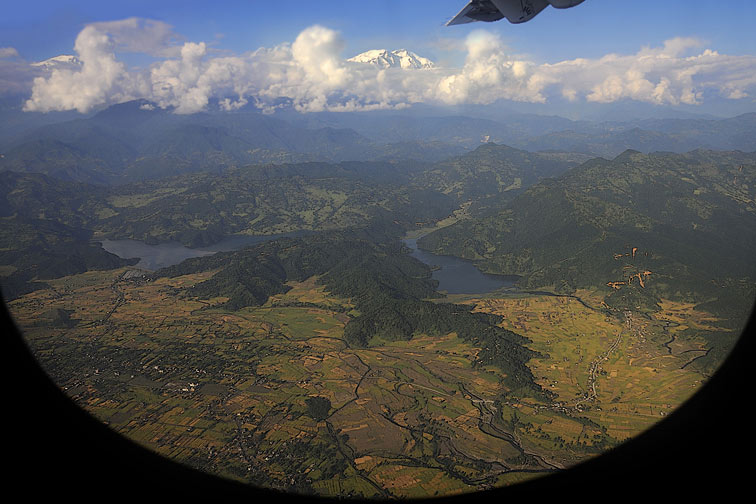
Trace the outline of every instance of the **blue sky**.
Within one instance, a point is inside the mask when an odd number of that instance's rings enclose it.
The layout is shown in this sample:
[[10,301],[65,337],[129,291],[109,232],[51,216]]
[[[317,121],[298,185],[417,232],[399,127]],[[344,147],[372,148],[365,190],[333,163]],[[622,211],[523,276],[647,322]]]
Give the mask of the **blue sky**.
[[[123,44],[115,49],[115,58],[128,68],[114,70],[110,84],[99,83],[95,93],[100,102],[60,99],[98,76],[80,75],[38,86],[39,99],[29,110],[86,109],[140,95],[172,107],[203,83],[179,78],[176,65],[163,65],[158,72],[162,86],[175,86],[168,96],[155,88],[157,82],[148,69],[177,56],[182,44],[204,43],[196,58],[197,73],[205,75],[214,58],[243,55],[260,48],[289,47],[315,24],[331,31],[317,34],[322,53],[311,53],[306,58],[325,59],[319,71],[310,60],[295,61],[307,85],[297,87],[291,74],[282,81],[268,82],[277,69],[292,66],[279,55],[264,62],[223,63],[237,77],[222,79],[217,68],[204,81],[212,80],[210,95],[238,95],[233,104],[252,99],[273,101],[274,90],[310,109],[343,107],[347,83],[354,89],[373,77],[352,68],[339,78],[328,77],[325,68],[340,68],[340,61],[366,50],[407,48],[450,70],[436,73],[436,78],[411,76],[412,86],[403,80],[401,92],[393,92],[400,78],[352,98],[351,106],[397,106],[418,101],[468,102],[485,103],[498,99],[544,103],[554,96],[602,103],[627,98],[672,105],[701,103],[712,96],[749,100],[756,91],[756,84],[746,77],[756,57],[756,39],[752,25],[756,15],[756,2],[744,0],[727,1],[589,0],[569,10],[546,9],[531,21],[517,26],[504,21],[447,27],[443,24],[465,5],[465,0],[360,0],[207,2],[190,0],[109,2],[97,1],[61,2],[30,0],[5,5],[0,23],[0,58],[0,90],[30,88],[37,71],[24,74],[24,65],[62,54],[75,54],[74,43],[86,27],[96,26],[113,41],[140,38],[138,32],[128,34],[110,22],[133,18],[158,22],[163,34],[170,32],[163,45],[175,48],[174,54],[152,50],[123,50]],[[250,68],[264,66],[266,84],[242,85],[239,80],[259,78]],[[693,80],[680,79],[696,55],[705,63],[695,67]],[[640,64],[646,47],[657,51],[655,65]],[[606,56],[615,53],[626,57],[620,64],[607,61]],[[202,97],[183,110],[193,111],[202,104]],[[106,48],[89,59],[107,58]],[[332,81],[326,86],[315,85],[318,78]],[[487,83],[488,75],[498,75],[499,81]],[[583,65],[574,62],[579,58],[589,60]],[[480,52],[485,44],[495,49]],[[676,64],[666,64],[671,54]],[[11,72],[19,76],[12,82]]]
[[[134,16],[164,21],[189,40],[215,40],[219,33],[218,47],[240,52],[291,40],[303,29],[313,24],[320,24],[340,31],[348,43],[346,50],[356,53],[380,46],[395,48],[405,45],[417,51],[432,46],[430,42],[443,37],[462,37],[482,23],[451,27],[442,25],[467,2],[463,0],[414,1],[410,0],[290,0],[283,2],[258,1],[216,2],[188,0],[109,2],[98,0],[71,2],[27,0],[6,4],[0,24],[0,46],[13,46],[28,60],[39,60],[63,53],[70,53],[76,35],[87,23],[121,19]],[[644,45],[657,45],[672,37],[696,37],[706,41],[720,52],[731,54],[756,54],[756,32],[752,29],[756,14],[756,2],[749,0],[729,0],[725,2],[706,0],[667,1],[651,0],[587,0],[576,8],[560,11],[548,7],[531,22],[517,26],[504,21],[484,25],[502,36],[516,51],[530,54],[539,61],[548,62],[577,57],[593,57],[610,52],[634,52]]]

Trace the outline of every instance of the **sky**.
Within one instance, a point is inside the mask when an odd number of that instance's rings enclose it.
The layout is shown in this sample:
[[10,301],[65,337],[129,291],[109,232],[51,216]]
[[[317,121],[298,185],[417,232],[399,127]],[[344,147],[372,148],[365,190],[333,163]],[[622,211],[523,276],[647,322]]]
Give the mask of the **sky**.
[[[269,112],[284,102],[303,112],[400,108],[416,103],[484,105],[502,100],[538,104],[562,101],[593,104],[632,100],[649,104],[693,107],[725,101],[753,109],[756,95],[756,36],[752,27],[756,14],[756,2],[748,0],[712,1],[588,0],[571,9],[559,10],[549,7],[530,21],[516,26],[505,21],[446,27],[445,23],[465,5],[465,0],[252,1],[238,2],[183,0],[111,2],[93,1],[63,2],[28,0],[5,5],[0,23],[0,95],[23,94],[25,111],[76,110],[82,112],[141,97],[181,113],[195,113],[218,101],[229,110],[252,103]],[[385,71],[345,60],[365,50],[403,48],[434,61],[436,69]],[[62,54],[78,56],[75,64],[42,67],[31,64]]]

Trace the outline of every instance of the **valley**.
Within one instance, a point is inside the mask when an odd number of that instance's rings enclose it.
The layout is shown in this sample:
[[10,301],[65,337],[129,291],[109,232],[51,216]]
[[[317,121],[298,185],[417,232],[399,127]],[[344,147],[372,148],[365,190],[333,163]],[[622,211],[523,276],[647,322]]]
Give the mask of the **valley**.
[[[202,138],[219,142],[192,168],[166,155],[150,177],[133,176],[132,153],[103,171],[34,168],[0,172],[0,287],[13,318],[42,368],[74,403],[129,440],[186,466],[256,487],[327,497],[406,498],[453,495],[508,486],[557,474],[630,441],[669,416],[707,384],[736,343],[756,297],[752,257],[756,244],[755,153],[698,149],[685,153],[625,151],[609,160],[579,150],[531,152],[489,142],[434,158],[409,145],[385,147],[397,157],[354,161],[339,147],[317,162],[284,157],[259,165],[239,153],[233,163],[220,161],[214,150],[236,156],[226,136],[195,128],[194,119],[142,115],[125,106],[94,117],[69,132],[96,144],[86,131],[94,124],[140,123],[165,133],[165,152],[185,153]],[[455,125],[474,131],[474,121],[436,118],[422,126],[440,134]],[[343,131],[328,138],[368,153],[379,148]],[[305,134],[271,118],[254,119],[283,135]],[[386,135],[401,122],[385,117],[368,126]],[[324,132],[310,128],[299,149],[315,138]],[[195,136],[172,138],[178,123]],[[236,117],[234,128],[249,127],[248,117]],[[41,133],[61,135],[53,126]],[[7,158],[6,169],[21,158]]]
[[[528,346],[540,355],[527,362],[539,386],[550,393],[547,398],[509,391],[497,366],[475,364],[481,349],[451,333],[443,335],[416,334],[408,341],[373,340],[368,348],[353,347],[342,334],[355,308],[348,300],[331,295],[313,278],[289,284],[290,289],[257,307],[229,310],[222,307],[225,298],[187,298],[179,292],[211,277],[213,272],[148,281],[134,270],[122,269],[62,278],[11,303],[10,308],[43,366],[72,399],[117,431],[152,450],[193,467],[251,483],[303,493],[383,497],[412,497],[463,492],[514,483],[575,464],[643,431],[695,392],[705,377],[685,365],[706,340],[677,340],[668,351],[665,324],[675,318],[677,332],[700,327],[707,316],[688,306],[670,304],[660,317],[648,319],[633,313],[613,315],[567,298],[518,294],[497,297],[454,299],[478,312],[500,315],[502,326],[530,339]],[[315,417],[306,404],[309,397],[327,398],[326,410]]]
[[3,321],[2,434],[8,494],[30,499],[219,502],[289,502],[438,500],[444,502],[606,501],[620,497],[633,502],[693,502],[750,491],[754,444],[749,427],[756,318],[756,7],[753,2],[650,2],[476,0],[336,2],[56,2],[37,0],[7,6],[0,21],[0,309]]

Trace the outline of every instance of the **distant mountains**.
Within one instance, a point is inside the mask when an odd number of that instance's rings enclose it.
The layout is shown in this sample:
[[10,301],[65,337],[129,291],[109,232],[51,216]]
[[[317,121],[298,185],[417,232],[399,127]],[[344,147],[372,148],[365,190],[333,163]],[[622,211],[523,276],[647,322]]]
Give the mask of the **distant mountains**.
[[167,110],[151,107],[148,102],[141,100],[110,107],[89,118],[44,125],[25,132],[5,145],[0,160],[0,170],[44,173],[57,178],[102,184],[121,183],[206,170],[218,171],[231,167],[252,164],[318,161],[417,159],[438,160],[463,151],[464,147],[436,142],[403,141],[392,144],[382,144],[371,141],[351,129],[330,127],[306,128],[271,116],[258,113],[176,115]]
[[647,153],[658,151],[676,152],[681,153],[696,149],[737,150],[749,152],[756,150],[756,113],[747,113],[733,118],[716,120],[700,119],[662,119],[646,120],[623,123],[604,123],[552,132],[541,136],[513,143],[519,147],[530,150],[551,150],[570,151],[608,157],[613,157],[628,149],[636,150]]
[[[756,112],[727,119],[658,119],[629,122],[608,122],[572,121],[561,117],[511,113],[496,120],[459,116],[415,115],[392,112],[299,114],[290,112],[268,115],[251,110],[234,113],[206,113],[178,115],[142,100],[112,106],[89,117],[50,122],[55,119],[37,115],[26,117],[21,112],[2,110],[0,114],[8,119],[0,129],[0,170],[44,173],[58,178],[101,184],[123,183],[199,171],[217,171],[249,164],[358,161],[405,161],[436,162],[492,142],[530,151],[572,152],[588,157],[600,156],[611,158],[626,150],[684,152],[698,148],[749,151],[756,151]],[[402,51],[380,52],[376,56],[404,57]]]
[[401,139],[422,139],[461,144],[471,149],[482,142],[494,142],[530,151],[554,150],[564,152],[577,152],[593,156],[614,157],[629,149],[645,152],[665,151],[682,153],[699,148],[719,150],[741,150],[747,152],[756,151],[756,113],[749,113],[726,119],[651,119],[621,122],[573,121],[562,117],[511,113],[488,119],[463,116],[445,116],[433,115],[421,117],[397,114],[345,114],[324,113],[310,115],[305,119],[311,127],[317,125],[352,129],[367,138],[384,142],[392,142]]

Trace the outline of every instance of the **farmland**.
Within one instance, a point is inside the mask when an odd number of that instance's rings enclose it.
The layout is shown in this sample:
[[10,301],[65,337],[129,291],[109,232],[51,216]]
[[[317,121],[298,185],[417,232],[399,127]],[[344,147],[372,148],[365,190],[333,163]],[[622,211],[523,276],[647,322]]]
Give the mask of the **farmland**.
[[[330,294],[315,278],[288,282],[289,291],[271,296],[264,304],[235,310],[222,308],[227,298],[188,297],[185,290],[214,276],[214,271],[151,280],[138,270],[123,268],[104,272],[90,272],[49,281],[50,287],[26,295],[10,303],[15,317],[43,367],[74,401],[121,434],[167,457],[202,470],[260,486],[331,496],[414,497],[451,494],[510,484],[569,466],[604,450],[650,426],[695,391],[703,376],[685,364],[696,355],[700,340],[680,337],[669,344],[672,321],[675,334],[682,335],[687,324],[702,329],[716,323],[691,307],[670,302],[654,319],[634,314],[618,316],[591,309],[572,298],[528,295],[482,299],[454,299],[475,310],[503,315],[502,326],[530,338],[529,346],[540,354],[527,364],[551,400],[510,392],[500,368],[475,362],[481,350],[452,333],[440,335],[417,334],[409,341],[383,341],[377,336],[366,349],[352,346],[343,337],[345,324],[357,313],[351,301]],[[585,399],[595,387],[595,399]]]
[[[692,306],[665,302],[668,309],[651,315],[628,311],[618,313],[590,308],[579,300],[595,297],[595,292],[579,291],[580,297],[538,295],[474,300],[475,309],[503,315],[503,326],[531,338],[531,347],[549,357],[532,359],[529,364],[540,385],[556,395],[553,406],[559,405],[559,409],[576,412],[600,426],[611,438],[622,441],[634,436],[654,424],[691,396],[706,378],[688,366],[695,358],[706,353],[705,340],[700,334],[702,327],[695,322],[708,318],[706,314],[696,310]],[[681,333],[687,329],[691,335],[679,339],[670,347],[670,329],[668,319],[675,312],[680,323],[671,330]],[[539,425],[543,431],[557,434],[564,438],[569,429],[560,429],[547,420],[548,425]],[[579,443],[586,439],[585,432],[573,431],[571,441]]]

